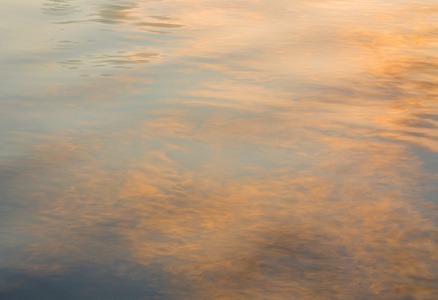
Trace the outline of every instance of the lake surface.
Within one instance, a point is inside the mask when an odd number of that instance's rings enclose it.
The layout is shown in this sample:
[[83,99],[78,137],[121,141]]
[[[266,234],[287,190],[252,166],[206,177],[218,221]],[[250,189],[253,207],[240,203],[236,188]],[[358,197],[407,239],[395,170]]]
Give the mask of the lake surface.
[[438,6],[437,0],[137,0],[17,0],[0,2],[0,299],[106,299],[426,299],[438,299]]

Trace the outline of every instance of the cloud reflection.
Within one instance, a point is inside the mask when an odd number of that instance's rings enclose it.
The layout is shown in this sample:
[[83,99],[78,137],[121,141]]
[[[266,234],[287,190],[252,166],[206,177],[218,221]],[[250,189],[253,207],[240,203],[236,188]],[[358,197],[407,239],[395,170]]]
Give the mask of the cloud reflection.
[[[290,155],[289,150],[269,150],[262,140],[242,140],[241,151],[246,152],[245,142],[261,152],[261,157],[278,161],[282,156],[295,157],[299,162],[283,160],[281,167],[260,164],[260,158],[239,159],[238,148],[232,156],[215,138],[218,128],[205,125],[204,133],[199,136],[208,144],[215,145],[214,149],[202,148],[202,144],[195,146],[191,140],[198,139],[191,129],[181,131],[181,120],[174,119],[176,132],[159,130],[153,135],[153,128],[146,125],[131,133],[133,139],[149,131],[141,154],[131,159],[124,158],[123,167],[116,161],[93,159],[91,145],[82,147],[89,158],[82,161],[69,159],[56,162],[60,166],[43,171],[36,167],[31,173],[24,173],[23,178],[42,178],[37,183],[39,194],[28,188],[38,203],[36,222],[30,227],[19,226],[28,234],[39,238],[27,246],[21,258],[28,257],[24,266],[29,273],[29,264],[34,266],[36,274],[59,272],[50,270],[55,261],[65,273],[79,261],[90,260],[102,264],[110,264],[121,257],[132,264],[145,267],[157,264],[161,266],[160,282],[166,282],[166,288],[155,290],[171,298],[209,297],[282,299],[286,293],[300,297],[350,298],[355,295],[384,298],[430,296],[435,290],[432,283],[437,277],[434,267],[437,257],[436,226],[422,211],[430,208],[418,202],[420,169],[416,159],[401,146],[393,143],[369,142],[360,146],[348,138],[318,135],[309,137],[309,147],[305,154]],[[44,166],[60,150],[68,157],[77,157],[80,152],[48,145],[37,149],[33,158]],[[207,158],[196,168],[181,163],[178,152],[186,153],[185,162],[205,149]],[[98,150],[103,157],[118,157],[116,147]],[[222,143],[240,145],[224,133]],[[168,140],[167,144],[152,146],[155,142]],[[175,143],[174,137],[188,141]],[[286,132],[293,137],[297,131]],[[243,131],[241,138],[249,136]],[[52,189],[54,183],[61,188]],[[251,125],[260,121],[249,121]]]
[[[62,111],[67,116],[25,149],[16,146],[20,155],[5,155],[1,163],[2,235],[8,242],[1,246],[0,296],[7,298],[88,299],[320,299],[434,299],[437,294],[438,260],[436,206],[425,200],[424,190],[429,176],[436,179],[436,171],[428,172],[423,165],[429,161],[418,149],[436,154],[436,68],[433,36],[424,26],[411,32],[397,28],[403,20],[414,23],[428,14],[389,2],[397,11],[382,10],[381,2],[335,1],[280,1],[271,4],[249,1],[173,1],[165,1],[152,17],[146,12],[150,1],[108,1],[96,6],[93,18],[79,24],[109,24],[115,27],[109,35],[130,41],[123,51],[117,43],[78,59],[62,60],[63,67],[137,65],[130,74],[121,72],[113,77],[48,84],[42,102],[51,113]],[[134,44],[131,37],[149,26],[163,30],[180,29],[181,39],[173,41],[161,36],[155,40],[157,51]],[[171,55],[151,69],[141,68],[165,53],[168,46]],[[40,109],[25,116],[45,118],[49,114]],[[184,26],[180,26],[168,13],[171,6]]]

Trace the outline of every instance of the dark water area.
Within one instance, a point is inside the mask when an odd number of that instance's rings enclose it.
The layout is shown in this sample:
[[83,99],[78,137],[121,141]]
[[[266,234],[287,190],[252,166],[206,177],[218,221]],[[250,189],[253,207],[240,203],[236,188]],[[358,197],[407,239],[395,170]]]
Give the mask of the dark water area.
[[18,0],[0,3],[0,299],[302,299],[438,299],[438,2],[430,0],[296,0],[148,0]]

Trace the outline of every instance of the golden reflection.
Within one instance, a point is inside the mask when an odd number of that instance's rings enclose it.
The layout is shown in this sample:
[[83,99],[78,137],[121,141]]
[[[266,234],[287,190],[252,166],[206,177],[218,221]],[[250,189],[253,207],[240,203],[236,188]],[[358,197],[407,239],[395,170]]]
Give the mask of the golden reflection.
[[[176,129],[166,131],[158,127],[157,134],[148,136],[145,143],[176,137],[187,141],[178,143],[179,148],[163,145],[161,149],[145,151],[133,160],[124,159],[123,167],[115,169],[109,164],[92,158],[97,150],[106,157],[115,157],[110,153],[115,150],[102,148],[94,150],[92,145],[53,144],[38,147],[32,160],[46,166],[48,160],[63,166],[74,165],[63,171],[63,167],[42,171],[36,168],[25,176],[45,173],[44,181],[38,183],[40,191],[31,195],[38,200],[38,221],[25,231],[39,239],[27,247],[26,270],[31,264],[40,272],[59,272],[63,268],[51,262],[61,260],[65,268],[79,260],[91,260],[108,264],[122,255],[127,261],[145,266],[159,263],[164,268],[162,276],[171,282],[171,293],[178,292],[181,298],[257,298],[282,299],[290,293],[298,298],[333,297],[348,299],[353,295],[387,298],[400,297],[430,297],[436,290],[432,284],[438,276],[432,266],[437,259],[437,227],[422,212],[422,203],[418,202],[420,167],[415,157],[401,145],[370,140],[359,145],[349,137],[316,135],[307,137],[309,146],[305,153],[288,154],[287,159],[295,158],[298,162],[284,160],[281,167],[260,164],[259,156],[252,160],[240,160],[226,152],[230,144],[239,145],[228,133],[218,140],[229,145],[223,149],[216,139],[219,130],[228,128],[203,125],[204,130],[199,139],[213,146],[205,162],[195,169],[183,166],[173,151],[199,155],[188,141],[197,139],[183,114],[178,118],[162,121]],[[281,160],[282,151],[259,148],[265,159]],[[241,132],[242,143],[250,143],[256,150],[264,140],[251,140],[246,132]],[[142,136],[142,132],[154,133],[154,128],[144,122],[139,132],[132,132],[133,137]],[[49,179],[64,187],[61,194],[51,190]],[[292,129],[284,133],[285,137],[303,133]],[[256,125],[260,120],[246,120]],[[274,126],[271,133],[280,130]],[[60,151],[60,161],[55,158]]]
[[[129,299],[432,299],[438,295],[438,247],[437,208],[425,191],[437,192],[430,183],[438,178],[432,158],[438,153],[436,91],[437,78],[434,30],[431,13],[437,6],[426,1],[417,9],[396,2],[364,1],[230,1],[169,0],[156,2],[108,1],[94,5],[95,19],[71,20],[61,24],[75,26],[114,25],[109,37],[118,36],[122,41],[90,52],[79,50],[81,59],[53,60],[66,67],[64,75],[75,67],[101,67],[135,65],[133,69],[102,73],[113,77],[47,81],[43,89],[33,89],[34,98],[18,98],[25,104],[8,110],[19,116],[4,131],[14,138],[36,136],[1,154],[0,166],[2,234],[7,242],[0,247],[0,296],[37,289],[39,280],[51,287],[68,283],[90,293],[105,290],[112,284]],[[178,31],[178,39],[140,35],[147,27]],[[68,9],[69,1],[48,1],[53,9]],[[99,298],[102,294],[76,294],[84,299]],[[94,290],[80,279],[91,279]]]

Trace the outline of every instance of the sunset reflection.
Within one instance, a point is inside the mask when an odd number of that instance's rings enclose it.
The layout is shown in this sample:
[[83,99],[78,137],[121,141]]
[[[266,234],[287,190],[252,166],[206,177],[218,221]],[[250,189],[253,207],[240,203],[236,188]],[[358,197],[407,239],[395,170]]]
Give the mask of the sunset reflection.
[[[5,69],[0,128],[0,210],[2,243],[0,247],[0,299],[434,299],[438,297],[437,156],[438,149],[437,64],[437,5],[431,1],[278,1],[274,2],[214,0],[116,1],[22,1],[4,6],[17,37],[2,51]],[[28,4],[29,22],[40,35],[27,32],[15,17]]]

